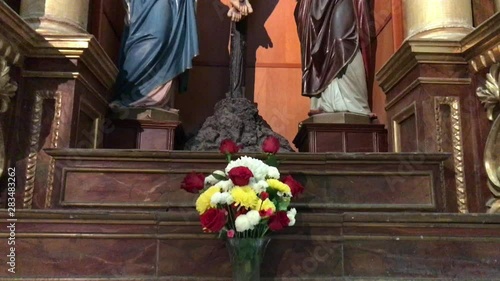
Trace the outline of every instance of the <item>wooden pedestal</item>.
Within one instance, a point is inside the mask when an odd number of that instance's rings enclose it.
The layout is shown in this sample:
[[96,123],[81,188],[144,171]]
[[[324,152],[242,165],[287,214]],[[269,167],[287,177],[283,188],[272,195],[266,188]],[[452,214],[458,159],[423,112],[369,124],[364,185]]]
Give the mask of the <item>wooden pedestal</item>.
[[300,152],[388,152],[387,139],[387,132],[383,125],[373,124],[345,124],[323,123],[303,123],[298,133],[293,142]]
[[181,136],[180,121],[167,121],[137,120],[113,120],[113,129],[108,133],[104,135],[104,148],[123,149],[163,150],[172,150],[176,149],[175,145],[176,131],[177,133],[177,137]]

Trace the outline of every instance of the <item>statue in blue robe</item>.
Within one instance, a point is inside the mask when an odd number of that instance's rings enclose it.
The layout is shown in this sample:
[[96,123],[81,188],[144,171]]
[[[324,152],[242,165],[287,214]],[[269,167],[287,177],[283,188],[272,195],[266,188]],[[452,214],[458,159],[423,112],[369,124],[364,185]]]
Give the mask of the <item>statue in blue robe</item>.
[[176,78],[192,67],[192,59],[199,54],[195,10],[196,0],[125,0],[128,14],[120,51],[119,72],[115,86],[115,100],[110,104],[110,108],[137,107],[150,107],[168,109],[172,106],[174,93],[177,87]]

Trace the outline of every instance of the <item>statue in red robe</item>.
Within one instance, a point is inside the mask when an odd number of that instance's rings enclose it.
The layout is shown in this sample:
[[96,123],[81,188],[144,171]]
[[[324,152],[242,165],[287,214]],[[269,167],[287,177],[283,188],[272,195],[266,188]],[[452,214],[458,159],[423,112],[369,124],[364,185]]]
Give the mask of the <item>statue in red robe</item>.
[[373,76],[371,53],[372,46],[371,42],[374,37],[373,25],[368,0],[298,0],[295,12],[295,17],[301,46],[302,62],[302,95],[311,97],[311,114],[326,112],[349,112],[372,115],[368,104],[368,86],[367,79]]

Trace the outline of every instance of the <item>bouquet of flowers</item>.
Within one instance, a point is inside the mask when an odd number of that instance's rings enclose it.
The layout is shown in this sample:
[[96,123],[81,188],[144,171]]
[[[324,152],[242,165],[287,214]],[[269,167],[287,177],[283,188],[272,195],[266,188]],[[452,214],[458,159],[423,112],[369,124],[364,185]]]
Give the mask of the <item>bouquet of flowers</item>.
[[266,155],[265,161],[246,156],[242,156],[232,161],[232,156],[239,151],[239,147],[231,140],[224,140],[220,146],[220,152],[226,155],[228,164],[223,171],[218,170],[207,176],[194,172],[187,175],[181,184],[181,188],[191,193],[199,193],[196,203],[196,209],[199,213],[203,231],[208,232],[219,233],[221,238],[261,238],[271,231],[278,231],[295,224],[296,208],[290,208],[290,200],[302,193],[304,189],[302,185],[290,176],[282,177],[277,167],[278,163],[275,155],[280,147],[279,140],[274,137],[267,137],[261,146]]

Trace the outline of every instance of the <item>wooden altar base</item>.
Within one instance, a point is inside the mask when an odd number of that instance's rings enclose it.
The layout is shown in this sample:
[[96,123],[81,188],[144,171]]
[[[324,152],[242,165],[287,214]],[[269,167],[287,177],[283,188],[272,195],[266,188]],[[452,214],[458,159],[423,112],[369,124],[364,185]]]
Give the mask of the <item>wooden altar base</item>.
[[[64,149],[51,149],[45,151],[55,159],[52,186],[35,186],[32,194],[24,193],[29,198],[33,196],[31,208],[105,209],[110,210],[163,210],[171,208],[190,208],[194,205],[195,196],[180,189],[180,184],[187,173],[194,171],[207,175],[218,169],[224,169],[227,163],[221,153],[174,151]],[[351,211],[388,211],[457,212],[457,200],[456,189],[445,187],[442,175],[442,164],[449,156],[448,154],[388,153],[279,153],[277,159],[281,162],[280,171],[282,175],[291,174],[306,187],[305,192],[294,204],[298,207],[309,210],[334,212]],[[255,157],[263,157],[263,154],[246,154]]]
[[326,123],[302,123],[298,133],[293,142],[300,152],[388,152],[387,137],[387,131],[383,125],[375,124],[348,124]]
[[[395,281],[436,280],[491,281],[500,280],[500,216],[479,214],[461,215],[453,214],[377,213],[311,213],[299,211],[296,225],[272,236],[261,270],[264,281],[278,280],[289,281],[372,280]],[[222,241],[215,238],[214,234],[203,234],[195,211],[143,212],[108,212],[73,210],[18,210],[16,214],[15,275],[7,271],[8,265],[4,262],[4,270],[0,271],[0,280],[93,281],[231,281],[231,270],[227,251]],[[0,244],[0,251],[4,257],[9,253],[7,226],[9,217],[6,211],[0,211],[0,236],[5,242]]]
[[169,150],[180,149],[175,145],[182,145],[183,132],[179,121],[166,121],[144,120],[137,119],[139,120],[113,120],[111,129],[103,134],[104,144],[104,148],[119,149],[162,150]]

